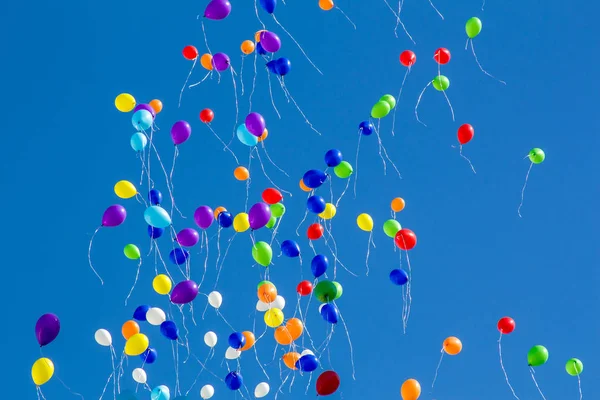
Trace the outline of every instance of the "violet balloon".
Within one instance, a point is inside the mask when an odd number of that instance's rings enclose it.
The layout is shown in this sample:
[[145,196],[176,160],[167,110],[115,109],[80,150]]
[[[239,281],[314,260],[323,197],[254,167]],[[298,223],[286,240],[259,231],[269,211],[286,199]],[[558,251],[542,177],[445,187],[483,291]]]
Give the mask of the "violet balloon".
[[190,124],[186,121],[181,120],[176,122],[171,129],[171,138],[175,145],[178,145],[183,143],[189,139],[192,130]]
[[251,112],[253,113],[248,114],[245,120],[245,124],[248,131],[254,136],[259,137],[263,134],[266,127],[266,123],[263,116],[260,114],[255,112]]
[[214,219],[213,214],[213,210],[208,206],[201,206],[196,209],[194,215],[194,219],[197,225],[202,229],[206,229],[212,225]]
[[52,342],[58,335],[60,331],[60,322],[58,317],[54,314],[49,313],[41,316],[38,320],[36,324],[35,329],[36,337],[40,347],[42,347]]
[[224,53],[215,53],[212,59],[212,62],[214,66],[217,71],[222,72],[228,69],[230,65],[230,58]]
[[184,228],[178,233],[176,238],[178,243],[183,246],[187,247],[191,247],[195,245],[199,242],[199,233],[195,229],[191,228]]
[[227,0],[212,0],[207,6],[204,13],[204,17],[213,20],[221,20],[226,18],[230,14],[231,10],[231,3]]
[[199,290],[198,285],[194,281],[190,280],[185,280],[177,284],[173,290],[170,297],[171,302],[175,304],[186,304],[191,302],[195,299],[198,294]]
[[281,41],[277,34],[273,32],[267,31],[263,31],[260,35],[260,41],[262,48],[268,52],[274,53],[280,50],[281,46]]
[[249,223],[252,230],[260,229],[266,225],[269,221],[271,217],[271,210],[269,205],[263,202],[260,202],[253,205],[248,213],[249,217]]
[[124,222],[126,218],[127,214],[126,210],[123,206],[119,205],[110,205],[105,211],[102,217],[102,226],[107,227],[114,227],[118,226]]
[[134,113],[142,109],[150,112],[152,116],[152,118],[154,118],[156,117],[156,113],[154,109],[149,105],[147,104],[139,104],[134,108],[133,113]]

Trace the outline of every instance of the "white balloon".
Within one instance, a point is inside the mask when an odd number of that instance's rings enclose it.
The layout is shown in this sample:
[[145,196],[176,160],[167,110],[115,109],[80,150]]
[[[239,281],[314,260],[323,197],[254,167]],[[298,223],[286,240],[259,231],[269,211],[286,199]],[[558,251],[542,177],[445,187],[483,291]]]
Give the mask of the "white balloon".
[[307,349],[305,350],[301,353],[301,357],[305,355],[314,355],[314,354],[311,350]]
[[141,368],[135,368],[132,373],[133,378],[137,383],[144,384],[147,382],[147,375],[145,371]]
[[239,350],[233,349],[232,347],[228,347],[225,354],[225,358],[229,360],[233,360],[239,358],[241,354],[241,351]]
[[266,312],[270,307],[269,305],[265,303],[260,300],[259,299],[256,305],[256,310],[262,312]]
[[161,309],[156,307],[152,307],[147,311],[146,316],[147,321],[152,325],[157,326],[161,325],[162,323],[166,321],[166,316],[165,312]]
[[217,291],[212,291],[208,296],[208,301],[210,305],[214,308],[218,309],[221,305],[223,300],[221,294]]
[[211,385],[204,385],[201,389],[200,394],[201,398],[206,400],[211,398],[212,397],[213,397],[215,391],[213,386]]
[[110,333],[105,329],[98,329],[95,333],[95,338],[96,342],[102,346],[109,347],[112,343],[112,338]]
[[270,386],[266,382],[262,382],[257,385],[255,389],[254,394],[256,398],[260,398],[264,397],[268,394],[270,390]]
[[275,301],[274,301],[271,303],[270,304],[271,308],[279,308],[277,309],[283,310],[285,306],[286,303],[284,298],[282,296],[278,295],[277,294]]
[[212,348],[217,345],[218,339],[216,333],[209,331],[204,336],[204,341],[207,346]]

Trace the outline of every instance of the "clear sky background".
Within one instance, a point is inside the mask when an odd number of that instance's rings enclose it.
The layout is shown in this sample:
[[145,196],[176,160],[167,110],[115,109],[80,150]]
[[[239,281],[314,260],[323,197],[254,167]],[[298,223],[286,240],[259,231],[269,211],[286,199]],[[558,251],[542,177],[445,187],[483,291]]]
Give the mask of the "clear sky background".
[[[305,197],[297,182],[307,169],[324,168],[323,153],[334,146],[354,165],[358,125],[382,94],[396,94],[405,71],[397,59],[403,49],[414,49],[418,58],[398,103],[395,138],[391,134],[391,116],[381,121],[382,140],[404,176],[384,175],[375,136],[362,138],[357,196],[346,194],[333,221],[340,259],[360,277],[337,271],[345,293],[338,302],[352,337],[357,379],[353,380],[348,342],[341,326],[336,329],[324,367],[335,369],[343,379],[337,399],[398,398],[402,381],[412,377],[422,382],[422,399],[466,400],[511,398],[498,362],[496,321],[505,314],[514,317],[518,329],[503,340],[505,365],[520,399],[540,398],[528,373],[526,355],[531,345],[542,344],[550,350],[549,362],[537,370],[538,381],[548,399],[577,399],[577,379],[565,373],[565,360],[578,356],[586,367],[581,377],[585,399],[600,398],[599,334],[598,165],[595,151],[598,147],[598,28],[593,18],[600,10],[595,2],[488,0],[483,13],[480,0],[435,2],[446,18],[442,21],[425,0],[406,0],[402,18],[417,43],[415,47],[401,31],[394,37],[395,19],[382,0],[338,3],[355,22],[356,31],[338,11],[323,12],[314,1],[287,0],[275,13],[325,74],[319,75],[270,17],[261,11],[262,20],[284,41],[279,55],[290,58],[294,66],[285,83],[322,137],[312,132],[272,79],[274,98],[283,118],[278,119],[271,104],[263,65],[260,61],[253,110],[265,115],[270,133],[266,145],[273,159],[291,175],[289,179],[267,163],[267,172],[280,186],[293,192],[278,238],[296,238],[303,249],[303,277],[309,276],[311,252],[304,234],[297,238],[294,231],[304,213]],[[193,225],[192,214],[198,205],[224,206],[234,213],[244,211],[245,186],[231,176],[236,164],[197,117],[205,106],[215,110],[214,128],[228,140],[235,122],[234,96],[229,72],[184,93],[182,107],[177,109],[178,94],[191,65],[180,53],[190,43],[205,51],[201,25],[197,18],[207,2],[115,1],[100,2],[9,2],[2,13],[1,107],[3,140],[1,176],[3,220],[3,396],[35,399],[29,368],[40,355],[33,329],[39,315],[54,311],[62,320],[61,335],[43,351],[56,364],[56,376],[89,399],[98,397],[111,370],[109,352],[95,343],[93,336],[98,327],[111,330],[119,354],[124,343],[119,330],[139,303],[168,309],[167,299],[152,292],[153,259],[145,258],[138,284],[127,308],[123,303],[135,276],[136,264],[122,256],[123,245],[136,242],[146,255],[148,247],[142,204],[121,200],[130,214],[120,228],[100,230],[91,255],[106,283],[102,287],[87,265],[87,244],[106,207],[119,201],[111,190],[118,179],[139,180],[140,165],[128,143],[133,130],[129,117],[113,108],[118,93],[130,92],[142,103],[159,97],[165,106],[158,119],[157,145],[169,169],[173,152],[168,129],[182,118],[192,123],[192,138],[181,146],[174,177],[175,197],[188,220],[175,219],[176,230]],[[250,238],[244,233],[232,245],[217,289],[225,296],[221,312],[237,330],[251,330],[261,267],[253,266]],[[389,216],[389,201],[398,195],[408,203],[398,220],[418,235],[418,245],[410,254],[413,271],[413,307],[407,335],[402,333],[400,288],[392,285],[387,275],[400,261],[380,226]],[[260,29],[251,2],[236,1],[228,19],[205,24],[211,50],[228,53],[240,73],[240,43]],[[222,378],[228,371],[221,363],[231,329],[211,311],[201,320],[205,299],[197,297],[196,327],[190,327],[191,350],[203,360],[208,352],[201,339],[207,330],[216,331],[220,340],[209,368]],[[448,92],[457,116],[453,123],[443,95],[429,88],[422,100],[419,113],[427,128],[417,123],[413,111],[419,92],[438,71],[432,54],[441,45],[452,50],[452,61],[442,69],[452,82]],[[147,367],[150,384],[174,387],[175,375],[170,345],[154,326],[141,325],[159,352],[159,362]],[[276,258],[270,276],[288,302],[284,312],[292,315],[301,274],[298,259]],[[482,74],[465,46],[464,22],[473,15],[483,19],[483,32],[474,40],[480,61],[490,72],[508,83],[504,86]],[[457,128],[463,122],[475,126],[475,137],[464,149],[478,171],[475,176],[453,146]],[[444,359],[434,391],[430,389],[442,343],[447,336],[458,336],[465,346],[461,355]],[[376,249],[371,250],[369,277],[364,275],[368,235],[356,227],[356,216],[364,211],[374,216]],[[516,212],[529,162],[523,158],[533,146],[545,149],[546,161],[532,169],[520,219]],[[242,373],[249,390],[265,379],[251,354],[241,357]],[[214,384],[217,398],[236,398],[219,380],[204,371],[189,398],[197,398],[202,384]],[[306,396],[307,376],[297,376],[291,394],[286,387],[280,398],[313,397],[315,376]],[[326,326],[312,301],[307,326],[320,343]],[[55,378],[42,388],[48,400],[74,398]],[[251,205],[269,184],[254,162],[250,201]],[[249,57],[243,71],[246,93],[240,100],[240,122],[248,111],[248,93],[253,74]],[[184,392],[190,386],[200,367],[190,361],[179,369]],[[259,345],[260,361],[271,362],[275,343],[270,332]],[[199,281],[204,257],[198,246],[192,252],[192,277]],[[215,281],[216,241],[211,244],[207,293]],[[267,366],[273,397],[281,379],[275,362]],[[141,363],[134,357],[125,368],[122,386],[133,387],[130,371]],[[248,148],[236,141],[233,147],[240,159],[247,160]],[[154,177],[166,195],[163,177],[155,162]],[[345,183],[335,178],[333,188],[337,197]],[[204,72],[198,67],[189,83],[202,79]],[[255,328],[260,335],[264,325],[259,314]],[[161,241],[164,254],[171,248],[166,238]],[[222,232],[222,246],[232,233]]]

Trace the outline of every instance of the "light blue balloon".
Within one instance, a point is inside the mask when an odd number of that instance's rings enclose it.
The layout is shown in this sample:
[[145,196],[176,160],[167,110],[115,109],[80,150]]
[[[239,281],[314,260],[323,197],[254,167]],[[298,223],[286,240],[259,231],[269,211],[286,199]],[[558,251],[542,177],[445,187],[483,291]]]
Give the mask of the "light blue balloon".
[[151,392],[151,400],[170,400],[170,391],[168,387],[164,385],[162,385],[155,387]]
[[171,225],[171,219],[169,213],[163,208],[159,206],[155,205],[147,208],[144,213],[144,218],[147,224],[153,227],[158,228],[165,228]]
[[152,114],[148,110],[142,109],[134,113],[132,117],[132,123],[135,128],[139,131],[143,131],[147,130],[152,126],[153,120]]
[[148,140],[145,134],[141,132],[137,132],[132,135],[130,142],[131,147],[134,151],[139,152],[143,151],[147,145],[148,141]]
[[247,129],[245,125],[246,124],[242,124],[238,126],[237,131],[237,136],[240,141],[244,144],[248,146],[256,146],[258,142],[258,137],[255,136],[250,133]]

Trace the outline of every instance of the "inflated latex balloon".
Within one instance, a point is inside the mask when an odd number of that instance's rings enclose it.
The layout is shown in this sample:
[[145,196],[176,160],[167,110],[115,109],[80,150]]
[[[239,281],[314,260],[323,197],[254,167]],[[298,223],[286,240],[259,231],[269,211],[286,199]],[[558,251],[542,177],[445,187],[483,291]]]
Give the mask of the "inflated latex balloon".
[[147,145],[148,144],[148,140],[145,134],[141,132],[135,132],[131,137],[130,141],[130,145],[134,151],[139,152],[143,151]]
[[234,217],[233,224],[234,230],[239,233],[247,231],[250,228],[249,217],[247,213],[239,213]]
[[228,342],[230,347],[236,350],[239,350],[246,345],[246,339],[244,335],[240,332],[235,332],[229,335]]
[[[262,196],[263,201],[271,206],[276,204],[282,201],[283,200],[283,196],[280,191],[274,188],[268,188],[263,191]],[[272,211],[272,207],[271,207],[271,211]]]
[[324,228],[321,224],[317,223],[315,223],[310,225],[307,229],[307,237],[311,240],[317,240],[319,239],[323,236],[324,232]]
[[115,184],[114,189],[115,194],[120,198],[124,199],[128,199],[136,196],[137,190],[134,185],[134,184],[126,180],[121,180]]
[[283,254],[287,257],[294,258],[298,257],[300,254],[300,248],[297,242],[296,242],[292,240],[286,240],[281,243],[281,250]]
[[449,337],[444,340],[443,345],[443,349],[447,354],[451,355],[455,355],[459,354],[462,350],[462,342],[456,337]]
[[313,289],[313,286],[311,282],[307,280],[303,280],[305,281],[302,281],[298,284],[296,289],[297,293],[301,295],[302,296],[306,296],[311,294]]
[[171,218],[168,212],[163,208],[157,205],[155,205],[147,208],[144,213],[144,218],[147,224],[154,227],[159,228],[165,228],[171,225]]
[[448,89],[450,85],[450,81],[449,80],[446,76],[442,75],[438,75],[432,80],[432,84],[435,89],[439,91],[444,91]]
[[326,203],[325,199],[321,196],[317,195],[314,195],[307,198],[307,207],[308,211],[313,212],[311,213],[319,214],[325,211],[326,207]]
[[390,107],[390,109],[394,109],[396,106],[396,101],[395,97],[390,94],[385,94],[387,95],[382,96],[379,101],[383,101],[387,103]]
[[337,324],[337,323],[339,319],[339,311],[337,307],[332,303],[328,303],[323,305],[324,306],[320,308],[320,313],[322,317],[325,321],[330,323],[333,324]]
[[329,149],[325,154],[324,158],[325,162],[328,167],[334,167],[340,164],[343,160],[343,156],[340,150],[336,149]]
[[499,331],[503,334],[509,334],[513,332],[516,326],[515,320],[509,317],[502,317],[498,322],[497,327]]
[[405,207],[405,202],[403,198],[397,197],[398,198],[394,198],[391,203],[391,207],[392,211],[397,212],[401,212]]
[[173,290],[170,297],[171,302],[175,304],[186,304],[192,302],[197,296],[199,292],[198,285],[194,281],[190,280],[185,280],[178,283]]
[[134,335],[138,333],[140,333],[140,328],[136,321],[130,320],[125,322],[122,326],[122,333],[123,337],[127,340]]
[[274,308],[270,308],[270,309],[266,311],[264,315],[264,319],[265,323],[268,327],[275,328],[279,326],[283,323],[284,319],[284,315],[282,311],[280,309]]
[[129,259],[133,260],[137,260],[141,258],[141,254],[140,250],[136,245],[132,244],[128,244],[124,247],[123,251],[125,256]]
[[582,373],[583,369],[583,364],[579,359],[575,358],[571,358],[571,359],[567,361],[565,368],[567,373],[572,376],[577,376]]
[[293,341],[294,340],[290,332],[289,332],[285,326],[280,326],[275,329],[274,334],[275,341],[279,344],[285,346],[290,345]]
[[151,307],[148,311],[146,315],[147,320],[151,325],[155,326],[159,326],[166,320],[166,316],[165,312],[161,309],[156,307]]
[[277,289],[272,283],[268,282],[269,283],[262,284],[257,290],[258,299],[267,304],[274,302],[277,296]]
[[420,397],[421,391],[421,387],[418,381],[414,379],[408,379],[402,384],[401,391],[401,396],[403,400],[416,400]]
[[152,108],[156,114],[160,113],[162,111],[163,107],[163,105],[161,101],[157,99],[153,99],[153,100],[149,102],[149,106],[152,107]]
[[98,329],[95,333],[94,337],[96,342],[100,345],[106,347],[108,347],[112,345],[112,337],[109,331],[105,329]]
[[207,346],[211,348],[212,348],[217,345],[218,339],[217,334],[209,330],[204,336],[204,341]]
[[197,225],[202,229],[206,229],[210,227],[214,220],[214,213],[211,207],[207,206],[200,206],[195,210],[194,215],[194,220]]
[[240,47],[241,50],[243,54],[248,55],[254,52],[255,46],[254,42],[250,40],[247,40],[243,41]]
[[163,336],[171,340],[177,340],[179,337],[179,332],[178,328],[175,323],[175,322],[167,320],[163,322],[160,326],[160,331]]
[[279,310],[283,310],[285,307],[286,302],[283,296],[277,295],[275,299],[270,305],[271,307],[281,309]]
[[244,123],[247,130],[253,135],[257,137],[260,137],[264,131],[266,127],[266,123],[264,118],[260,113],[252,112],[246,116],[245,123]]
[[265,382],[261,382],[255,387],[254,394],[256,398],[262,398],[268,395],[270,388],[269,384]]
[[256,310],[260,312],[266,312],[270,307],[270,305],[260,300],[258,300],[256,306]]
[[112,205],[107,208],[103,214],[102,219],[101,225],[104,227],[115,227],[121,225],[125,221],[127,214],[126,210],[123,206],[119,205]]
[[371,113],[371,117],[373,118],[377,118],[378,119],[383,118],[388,115],[391,109],[390,105],[388,102],[380,100],[372,107]]
[[250,331],[243,331],[242,334],[245,338],[245,342],[244,346],[239,350],[244,351],[248,350],[253,347],[256,341],[255,335]]
[[538,164],[542,163],[545,159],[545,154],[543,150],[539,148],[534,148],[529,152],[528,156],[531,162],[535,164]]
[[222,295],[217,291],[212,291],[208,296],[208,301],[211,306],[216,309],[220,308],[222,304],[223,298],[222,300]]
[[189,253],[187,250],[180,248],[174,248],[169,254],[169,259],[172,263],[176,265],[180,265],[185,264],[189,257]]
[[151,205],[159,205],[161,204],[163,200],[163,196],[161,192],[157,189],[151,189],[148,193],[148,200],[150,201]]
[[221,20],[226,18],[230,13],[232,8],[231,3],[227,0],[211,0],[205,9],[204,13],[204,17],[211,20]]
[[166,295],[170,292],[172,287],[172,283],[170,279],[167,275],[163,274],[158,274],[153,280],[152,284],[155,291],[157,293],[161,295]]
[[346,161],[342,161],[341,163],[334,168],[334,173],[338,178],[345,179],[349,178],[352,174],[353,172],[353,168],[351,164]]
[[199,53],[196,47],[191,45],[190,45],[183,47],[182,53],[183,57],[188,60],[195,60],[199,55]]
[[416,63],[416,54],[410,50],[406,50],[401,53],[399,58],[402,65],[406,67],[410,67]]
[[315,278],[317,278],[321,276],[326,272],[329,265],[329,263],[328,258],[324,255],[322,255],[318,254],[320,255],[315,255],[311,261],[311,270]]
[[226,386],[231,390],[238,390],[243,384],[243,379],[242,375],[237,372],[231,371],[233,372],[229,372],[225,379]]
[[291,336],[293,341],[299,338],[302,334],[304,330],[304,326],[301,320],[297,318],[290,318],[286,323],[285,327]]
[[372,217],[369,214],[363,213],[357,217],[357,224],[358,226],[361,230],[369,232],[373,230],[374,224]]
[[186,247],[193,247],[200,241],[200,237],[199,233],[195,229],[191,228],[185,228],[178,232],[176,238],[178,243]]
[[396,285],[400,286],[405,285],[408,281],[409,280],[407,272],[401,269],[395,269],[391,271],[389,276],[391,281]]
[[262,266],[267,267],[271,264],[272,258],[272,251],[271,246],[267,243],[263,241],[259,241],[254,244],[252,248],[252,255],[255,261]]
[[145,352],[140,355],[140,357],[144,364],[152,364],[156,361],[158,356],[157,352],[154,348],[150,347],[145,351]]
[[336,372],[332,371],[326,371],[320,374],[316,382],[316,390],[319,396],[325,396],[330,395],[337,391],[340,385],[340,377]]
[[146,110],[142,109],[135,112],[132,116],[132,121],[131,119],[132,124],[137,131],[146,131],[151,127],[153,122],[153,118],[152,113]]
[[248,212],[250,228],[253,230],[259,229],[265,226],[269,221],[271,217],[271,210],[269,204],[262,202],[260,202],[253,205]]
[[303,372],[313,372],[318,368],[319,364],[317,357],[313,354],[301,354],[300,359],[296,362],[295,367]]
[[527,355],[528,365],[534,367],[540,366],[544,364],[548,361],[549,355],[548,351],[545,347],[540,345],[537,345],[532,347],[529,351]]
[[151,392],[151,400],[170,400],[170,391],[168,387],[164,385],[162,385],[155,387]]
[[124,112],[128,112],[132,111],[135,107],[136,106],[136,102],[135,98],[131,95],[127,93],[123,93],[118,95],[115,99],[115,106],[119,111]]
[[285,213],[286,208],[285,207],[282,203],[278,202],[280,203],[272,204],[270,205],[272,216],[278,218],[282,217]]
[[359,125],[359,131],[362,135],[369,136],[373,133],[375,128],[373,124],[369,121],[362,121]]
[[32,379],[36,385],[36,386],[40,386],[48,382],[52,377],[54,373],[54,364],[50,359],[43,357],[35,361],[32,367],[31,372]]
[[387,236],[391,238],[395,238],[396,234],[402,229],[400,224],[397,220],[389,219],[384,223],[383,228],[384,232]]
[[233,360],[239,358],[241,354],[241,350],[237,350],[231,347],[228,347],[225,354],[225,358],[229,360]]
[[213,68],[212,59],[212,55],[207,53],[205,53],[200,57],[201,66],[207,70],[212,71],[214,67]]
[[125,345],[125,354],[131,356],[136,356],[140,355],[148,348],[149,344],[149,340],[147,336],[141,333],[137,333],[128,339]]
[[468,19],[465,25],[465,29],[467,36],[471,39],[472,39],[479,35],[482,29],[482,22],[479,18],[475,17],[470,17],[472,18]]
[[333,300],[337,300],[338,299],[342,296],[343,292],[343,288],[341,284],[339,282],[333,281],[332,282],[336,288],[336,294]]
[[403,250],[410,250],[415,247],[417,242],[417,238],[414,232],[409,229],[403,228],[396,234],[395,238],[395,242],[398,247]]
[[325,182],[327,178],[327,174],[323,171],[314,169],[315,170],[310,170],[305,173],[303,177],[303,182],[307,187],[311,189],[315,189],[321,186]]
[[212,63],[217,71],[222,72],[226,70],[230,67],[231,62],[229,56],[224,53],[215,53],[212,59]]
[[474,135],[474,128],[469,124],[464,124],[459,127],[459,128],[457,132],[457,137],[460,144],[463,145],[471,141]]
[[207,400],[213,397],[215,390],[213,386],[211,385],[204,385],[201,389],[200,394],[201,398],[205,400]]
[[321,218],[326,219],[324,220],[329,220],[335,217],[337,210],[334,204],[330,203],[326,203],[325,205],[325,209],[319,214],[317,215]]
[[147,381],[147,375],[145,371],[141,368],[135,368],[132,372],[132,376],[134,381],[141,384],[145,384]]
[[332,301],[336,298],[338,291],[337,287],[332,281],[326,280],[322,280],[315,286],[313,292],[316,298],[322,303],[327,303]]
[[225,211],[221,213],[220,213],[217,219],[217,221],[220,227],[224,228],[228,228],[232,226],[234,221],[234,219],[231,213]]
[[46,346],[47,345],[56,339],[60,331],[60,321],[57,315],[50,313],[41,316],[37,321],[35,326],[35,330],[36,338],[40,347]]
[[[275,10],[277,4],[277,0],[261,0],[259,1],[261,8],[267,12],[267,13],[272,14]],[[258,31],[261,32],[265,32],[263,31]]]
[[284,363],[288,368],[292,370],[296,370],[296,364],[298,360],[299,362],[300,357],[301,357],[299,353],[295,352],[288,352],[282,356],[282,359]]
[[246,124],[242,124],[237,127],[236,133],[238,140],[245,145],[250,147],[255,146],[258,144],[258,137],[255,136],[249,132],[245,125]]
[[449,50],[445,48],[439,48],[435,51],[434,55],[434,59],[437,63],[441,65],[446,64],[450,61],[451,58],[451,54]]

